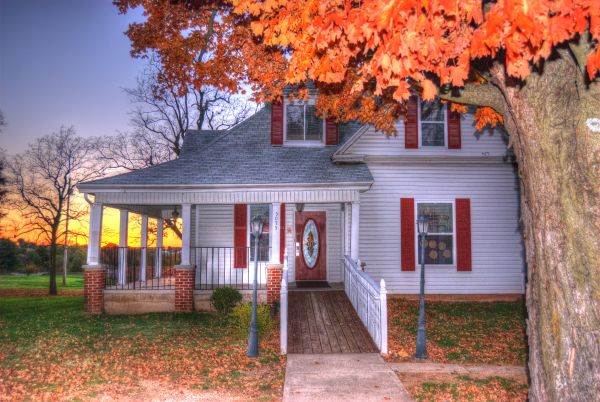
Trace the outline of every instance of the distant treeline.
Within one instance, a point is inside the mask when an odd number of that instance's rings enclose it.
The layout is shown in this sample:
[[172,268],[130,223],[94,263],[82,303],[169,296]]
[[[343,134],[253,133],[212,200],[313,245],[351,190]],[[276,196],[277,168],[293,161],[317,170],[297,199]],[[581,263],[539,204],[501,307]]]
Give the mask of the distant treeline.
[[[0,241],[0,273],[17,272],[31,274],[49,271],[50,257],[50,247],[45,245],[37,245],[20,239],[15,242],[8,239],[2,238]],[[69,272],[77,272],[81,270],[86,258],[87,247],[83,246],[70,246],[68,249],[68,263],[67,268]],[[59,246],[57,253],[58,271],[62,271],[64,248]]]

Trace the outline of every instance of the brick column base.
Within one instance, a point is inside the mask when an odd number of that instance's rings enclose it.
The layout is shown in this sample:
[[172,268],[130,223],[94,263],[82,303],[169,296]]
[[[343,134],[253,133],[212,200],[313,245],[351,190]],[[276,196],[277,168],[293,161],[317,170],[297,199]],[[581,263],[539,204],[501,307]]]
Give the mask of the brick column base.
[[175,312],[192,312],[194,309],[194,303],[193,296],[195,281],[195,266],[186,266],[180,265],[174,267],[175,273]]
[[106,270],[103,266],[93,265],[95,266],[87,265],[83,265],[84,277],[84,308],[86,313],[93,314],[101,314],[103,311],[103,292],[105,284],[105,274]]
[[280,295],[281,285],[283,270],[283,264],[267,264],[267,303],[272,304],[275,302],[280,300]]

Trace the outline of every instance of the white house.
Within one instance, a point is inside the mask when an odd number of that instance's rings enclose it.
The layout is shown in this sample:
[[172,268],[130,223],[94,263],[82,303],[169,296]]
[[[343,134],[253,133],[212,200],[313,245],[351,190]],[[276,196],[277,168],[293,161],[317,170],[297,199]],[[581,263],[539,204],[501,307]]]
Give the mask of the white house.
[[[285,248],[289,253],[287,278],[291,287],[345,283],[344,256],[363,262],[366,273],[377,283],[384,278],[389,294],[415,294],[419,292],[419,250],[415,222],[419,214],[430,220],[425,253],[427,294],[515,295],[524,293],[524,266],[523,247],[519,226],[519,185],[502,130],[496,129],[479,134],[475,132],[472,114],[451,114],[445,105],[411,100],[406,121],[397,122],[397,136],[388,137],[370,127],[354,123],[340,124],[316,117],[314,102],[292,103],[286,99],[263,108],[247,120],[228,131],[188,131],[181,155],[175,160],[153,167],[81,184],[78,190],[95,197],[91,210],[90,241],[86,275],[93,279],[94,268],[110,266],[100,281],[106,283],[104,296],[124,290],[152,290],[165,295],[162,304],[144,310],[161,309],[180,296],[171,296],[177,286],[164,270],[166,251],[144,247],[145,237],[138,258],[127,257],[127,213],[141,214],[144,227],[149,219],[171,219],[173,212],[182,219],[182,247],[177,266],[186,268],[194,285],[194,305],[199,308],[204,293],[222,285],[249,289],[255,260],[259,260],[259,281],[264,294],[268,281],[267,265],[281,265]],[[120,256],[111,259],[99,248],[103,206],[119,208],[122,214]],[[254,255],[249,223],[258,214],[266,221],[258,256]]]

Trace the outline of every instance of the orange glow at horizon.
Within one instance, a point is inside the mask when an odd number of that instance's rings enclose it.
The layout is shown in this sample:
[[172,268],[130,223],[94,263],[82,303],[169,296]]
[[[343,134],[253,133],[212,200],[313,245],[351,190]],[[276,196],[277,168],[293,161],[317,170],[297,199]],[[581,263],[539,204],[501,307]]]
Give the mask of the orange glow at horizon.
[[[81,208],[85,210],[87,214],[80,220],[69,220],[69,234],[68,243],[72,246],[86,246],[89,224],[89,207],[82,194],[75,194],[71,200],[71,205],[75,208]],[[118,245],[119,241],[119,229],[120,217],[119,210],[114,208],[105,207],[103,211],[103,217],[101,239],[101,246],[114,245]],[[135,247],[139,247],[141,239],[141,220],[139,214],[129,213],[128,246]],[[9,222],[3,229],[0,236],[15,241],[19,239],[34,243],[45,244],[43,240],[38,240],[38,235],[33,233],[18,235]],[[165,228],[163,234],[163,247],[181,247],[181,241],[171,229]],[[148,247],[154,247],[156,244],[156,220],[149,217],[149,222]],[[6,218],[6,222],[17,221],[21,218],[19,214],[11,210]],[[65,240],[61,237],[58,244],[63,244]],[[63,221],[61,231],[65,228]]]

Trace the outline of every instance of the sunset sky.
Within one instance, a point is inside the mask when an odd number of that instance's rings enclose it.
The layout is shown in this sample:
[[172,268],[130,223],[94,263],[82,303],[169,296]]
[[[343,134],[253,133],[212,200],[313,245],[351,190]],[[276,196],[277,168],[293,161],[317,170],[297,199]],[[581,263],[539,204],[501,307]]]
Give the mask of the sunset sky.
[[[21,0],[17,1],[0,1],[0,107],[8,124],[0,134],[0,145],[9,155],[21,152],[36,138],[57,131],[61,125],[74,126],[80,136],[105,136],[129,129],[129,111],[133,108],[123,89],[135,86],[137,76],[146,62],[130,58],[130,41],[123,33],[131,22],[142,19],[141,13],[130,13],[121,16],[109,0]],[[104,242],[118,243],[118,211],[106,209]],[[139,231],[134,225],[130,231],[130,244],[139,241]],[[165,245],[178,244],[171,232],[165,239]],[[75,202],[85,204],[84,200],[78,197]],[[87,222],[82,227],[73,229],[85,230]]]

